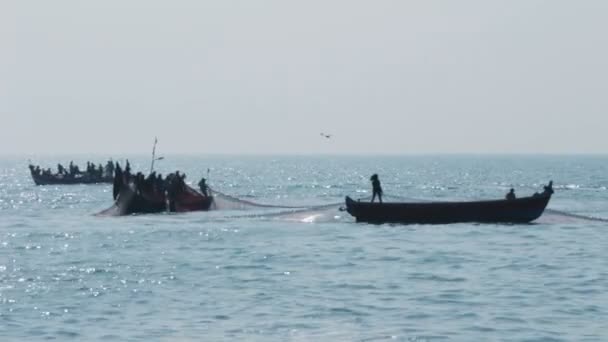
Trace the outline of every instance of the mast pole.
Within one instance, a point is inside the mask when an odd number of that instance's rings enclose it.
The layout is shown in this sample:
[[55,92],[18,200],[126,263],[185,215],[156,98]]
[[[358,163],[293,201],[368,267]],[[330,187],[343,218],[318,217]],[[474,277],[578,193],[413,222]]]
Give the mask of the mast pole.
[[155,154],[156,146],[158,141],[157,137],[155,137],[154,146],[153,144],[152,158],[150,171],[150,175],[153,171],[155,159]]

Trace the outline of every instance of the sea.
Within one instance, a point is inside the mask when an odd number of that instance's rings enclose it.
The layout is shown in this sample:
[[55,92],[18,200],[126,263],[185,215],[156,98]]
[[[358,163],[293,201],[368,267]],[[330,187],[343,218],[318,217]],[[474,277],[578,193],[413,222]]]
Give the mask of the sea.
[[[59,161],[65,166],[72,160],[83,167],[87,160],[104,164],[110,156],[49,156],[0,157],[0,341],[539,341],[608,341],[608,156],[506,155],[342,156],[209,156],[167,155],[155,164],[155,171],[165,174],[178,170],[187,173],[186,181],[194,185],[204,176],[217,197],[216,211],[179,214],[159,214],[116,217],[95,215],[113,205],[111,185],[35,186],[29,174],[28,162],[55,169]],[[513,187],[517,196],[532,195],[553,179],[555,193],[542,217],[532,224],[374,225],[358,223],[341,209],[346,195],[368,201],[371,192],[370,175],[378,173],[387,201],[431,201],[500,199]],[[134,171],[150,172],[149,156],[111,156],[122,164],[128,157]]]

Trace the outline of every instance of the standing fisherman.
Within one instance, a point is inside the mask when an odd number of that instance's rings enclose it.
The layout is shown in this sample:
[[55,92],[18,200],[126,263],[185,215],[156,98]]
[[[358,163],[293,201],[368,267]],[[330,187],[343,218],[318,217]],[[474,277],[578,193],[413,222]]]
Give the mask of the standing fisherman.
[[114,175],[114,171],[115,167],[113,162],[110,159],[105,166],[105,171],[106,177],[111,177]]
[[114,173],[113,186],[113,197],[115,201],[120,193],[120,191],[124,185],[123,175],[123,171],[118,163],[116,163],[115,174]]
[[208,197],[208,193],[207,190],[208,188],[206,184],[206,180],[207,179],[203,178],[199,181],[198,185],[201,192],[205,197]]
[[373,190],[373,194],[371,202],[375,202],[374,201],[377,195],[378,196],[379,202],[382,203],[382,195],[383,191],[377,174],[373,174],[370,178],[370,180],[372,183]]
[[544,190],[543,194],[550,195],[554,193],[553,186],[553,181],[550,181],[548,185],[546,186],[544,186]]

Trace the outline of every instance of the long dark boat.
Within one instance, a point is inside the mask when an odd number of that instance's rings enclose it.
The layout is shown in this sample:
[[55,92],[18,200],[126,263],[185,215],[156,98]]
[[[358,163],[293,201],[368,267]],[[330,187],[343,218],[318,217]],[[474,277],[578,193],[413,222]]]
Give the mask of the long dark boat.
[[85,184],[113,183],[113,171],[104,170],[103,172],[94,172],[96,173],[86,172],[69,173],[65,172],[51,173],[50,168],[47,172],[43,172],[40,168],[33,165],[29,165],[30,172],[33,180],[36,185],[62,185]]
[[373,203],[356,201],[346,196],[346,211],[356,218],[356,222],[364,222],[377,224],[388,223],[411,224],[442,224],[472,222],[481,223],[529,223],[540,217],[544,211],[553,193],[551,186],[545,187],[545,192],[528,197],[513,199],[463,202],[432,202],[410,203]]
[[113,183],[113,176],[95,176],[87,174],[73,175],[75,176],[64,174],[57,174],[45,175],[41,174],[37,175],[32,173],[32,177],[36,185],[63,185],[82,184],[86,184]]

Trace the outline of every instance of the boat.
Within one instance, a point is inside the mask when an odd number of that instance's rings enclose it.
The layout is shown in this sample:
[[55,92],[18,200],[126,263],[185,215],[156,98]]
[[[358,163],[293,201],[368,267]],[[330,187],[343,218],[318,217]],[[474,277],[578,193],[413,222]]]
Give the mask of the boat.
[[87,174],[73,175],[75,176],[64,174],[57,174],[45,175],[41,174],[37,175],[35,174],[31,174],[35,184],[39,186],[42,185],[63,185],[84,184],[88,184],[113,183],[113,176],[94,176]]
[[83,172],[71,173],[51,173],[50,170],[43,172],[40,168],[33,165],[29,165],[30,172],[33,180],[36,185],[62,185],[85,184],[113,183],[113,176],[112,172],[107,172],[107,171],[96,173]]
[[213,202],[213,196],[205,196],[200,193],[189,186],[185,185],[183,190],[176,195],[173,200],[170,200],[170,206],[169,204],[170,211],[175,212],[205,211],[209,210]]
[[119,210],[119,215],[144,214],[167,212],[167,205],[165,195],[157,193],[143,193],[136,191],[134,186],[132,184],[123,187],[120,191],[115,204]]
[[141,172],[132,175],[128,160],[124,170],[117,164],[113,170],[114,174],[112,178],[113,188],[114,205],[98,214],[100,216],[116,216],[143,213],[179,212],[204,211],[209,210],[214,202],[212,196],[206,196],[204,179],[200,185],[203,193],[198,192],[184,182],[186,175],[176,172],[168,175],[165,179],[154,172],[154,161],[165,159],[162,157],[156,158],[156,146],[158,141],[156,137],[153,146],[150,173],[146,178]]
[[355,217],[357,222],[363,222],[377,224],[387,223],[410,224],[443,224],[473,222],[478,223],[528,223],[540,218],[552,196],[553,191],[550,183],[543,193],[537,193],[532,196],[513,199],[459,202],[415,202],[403,203],[393,202],[375,203],[356,201],[347,196],[345,210],[351,215]]
[[184,183],[183,188],[171,195],[167,192],[147,191],[138,190],[134,183],[132,182],[121,186],[114,204],[111,208],[105,210],[101,213],[110,213],[117,216],[136,214],[147,214],[169,212],[181,213],[195,211],[205,211],[210,210],[213,203],[213,196],[205,196]]

